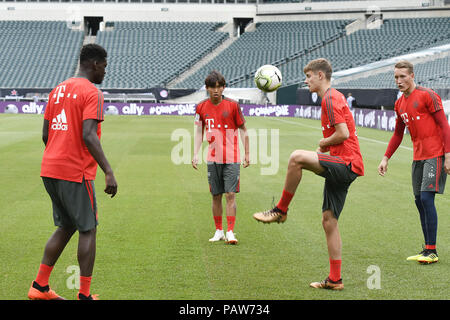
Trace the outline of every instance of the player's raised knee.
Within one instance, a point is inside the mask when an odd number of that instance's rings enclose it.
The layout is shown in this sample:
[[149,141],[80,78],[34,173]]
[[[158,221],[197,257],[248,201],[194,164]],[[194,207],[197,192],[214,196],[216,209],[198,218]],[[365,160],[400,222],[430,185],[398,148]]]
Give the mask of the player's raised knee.
[[294,164],[302,164],[306,162],[307,158],[307,152],[304,150],[296,150],[292,152],[289,159],[289,163]]

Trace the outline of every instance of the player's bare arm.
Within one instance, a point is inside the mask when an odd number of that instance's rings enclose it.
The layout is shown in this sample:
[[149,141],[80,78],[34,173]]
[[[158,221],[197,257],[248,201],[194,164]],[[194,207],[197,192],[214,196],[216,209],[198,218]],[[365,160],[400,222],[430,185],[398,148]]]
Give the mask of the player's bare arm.
[[99,139],[97,133],[98,121],[95,119],[88,119],[83,121],[83,139],[86,146],[93,157],[101,168],[105,174],[105,183],[106,187],[104,191],[105,193],[110,194],[112,198],[116,195],[118,186],[112,169],[108,161],[105,156]]
[[44,118],[42,133],[42,138],[44,145],[47,145],[49,130],[49,121],[45,119]]
[[444,169],[448,175],[449,173],[450,175],[450,153],[445,153]]
[[322,138],[319,142],[319,147],[317,151],[320,152],[324,153],[329,151],[330,146],[339,144],[343,142],[349,138],[350,134],[347,126],[346,123],[338,123],[334,125],[335,131],[330,137],[326,138]]
[[384,176],[387,171],[388,164],[389,158],[385,156],[384,155],[378,167],[378,171],[379,175]]
[[197,164],[198,166],[198,153],[200,148],[203,141],[203,129],[202,125],[197,125],[196,127],[194,139],[194,153],[192,161],[192,164],[193,168],[197,170],[198,169]]
[[248,167],[250,165],[249,154],[249,138],[247,130],[245,124],[244,124],[239,127],[239,132],[244,148],[245,153],[243,165],[244,168]]

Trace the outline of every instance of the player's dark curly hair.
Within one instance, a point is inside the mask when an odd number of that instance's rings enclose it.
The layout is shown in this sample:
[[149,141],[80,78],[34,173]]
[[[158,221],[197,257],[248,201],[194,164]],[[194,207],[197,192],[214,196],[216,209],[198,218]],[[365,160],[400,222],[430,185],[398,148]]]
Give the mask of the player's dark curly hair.
[[95,61],[100,62],[104,61],[107,57],[107,53],[105,49],[99,45],[97,44],[88,44],[83,46],[80,52],[80,63],[84,63],[90,61]]
[[219,72],[215,70],[214,70],[209,73],[205,80],[205,86],[208,87],[216,87],[217,82],[220,86],[225,86],[226,82],[224,76]]

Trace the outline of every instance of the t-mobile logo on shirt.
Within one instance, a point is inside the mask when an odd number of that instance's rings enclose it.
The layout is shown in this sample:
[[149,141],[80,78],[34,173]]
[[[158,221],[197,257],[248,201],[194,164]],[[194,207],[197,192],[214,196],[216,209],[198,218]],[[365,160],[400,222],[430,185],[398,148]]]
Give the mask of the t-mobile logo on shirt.
[[65,91],[66,87],[65,85],[61,85],[56,88],[56,93],[54,93],[53,98],[54,99],[56,99],[54,103],[55,104],[59,104],[60,102],[60,98],[63,98],[64,96]]
[[214,119],[212,118],[210,119],[205,119],[205,121],[207,124],[208,132],[211,132],[211,128],[214,128]]

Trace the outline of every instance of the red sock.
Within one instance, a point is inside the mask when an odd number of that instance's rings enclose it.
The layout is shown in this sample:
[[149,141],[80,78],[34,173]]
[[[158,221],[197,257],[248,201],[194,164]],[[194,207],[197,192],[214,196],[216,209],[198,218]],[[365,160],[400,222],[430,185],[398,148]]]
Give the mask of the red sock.
[[280,200],[276,206],[284,212],[287,212],[289,205],[294,195],[287,191],[283,189],[282,195]]
[[80,293],[87,297],[90,295],[90,286],[92,277],[88,277],[80,276],[80,286],[79,293]]
[[436,249],[436,245],[425,245],[425,249],[435,250]]
[[331,258],[329,259],[330,265],[330,272],[329,276],[330,280],[335,281],[337,281],[341,279],[341,266],[342,260],[332,260]]
[[223,229],[222,224],[222,216],[213,216],[215,224],[216,230],[221,230]]
[[39,270],[36,278],[35,281],[36,282],[42,287],[44,287],[48,285],[49,278],[53,268],[53,266],[49,266],[44,264],[40,264]]
[[235,221],[236,217],[234,216],[227,216],[227,221],[228,227],[227,231],[233,231],[234,229]]

